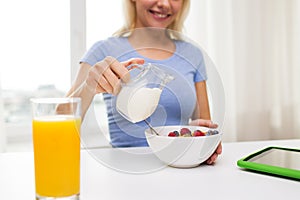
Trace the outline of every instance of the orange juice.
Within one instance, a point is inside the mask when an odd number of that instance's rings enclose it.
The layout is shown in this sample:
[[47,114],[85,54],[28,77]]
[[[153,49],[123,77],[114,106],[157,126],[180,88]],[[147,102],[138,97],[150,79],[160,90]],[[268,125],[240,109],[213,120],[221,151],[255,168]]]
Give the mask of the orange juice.
[[45,197],[64,197],[79,194],[80,180],[80,126],[81,122],[80,118],[73,118],[75,116],[57,115],[52,117],[42,117],[33,119],[33,135],[34,151],[35,173],[36,191],[37,195]]

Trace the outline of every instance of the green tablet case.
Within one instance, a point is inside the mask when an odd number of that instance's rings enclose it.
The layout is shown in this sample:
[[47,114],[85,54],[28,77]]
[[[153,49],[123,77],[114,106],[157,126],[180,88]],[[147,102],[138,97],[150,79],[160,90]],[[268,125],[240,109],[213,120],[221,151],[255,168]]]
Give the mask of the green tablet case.
[[277,147],[271,146],[273,147],[268,147],[258,151],[252,154],[237,161],[237,165],[242,168],[248,169],[260,172],[281,176],[290,178],[300,180],[300,170],[287,168],[271,165],[258,163],[254,161],[249,161],[249,159],[253,158],[260,155],[261,154],[272,149],[277,149],[287,151],[291,151],[299,153],[299,160],[300,158],[300,149],[285,148],[281,147]]

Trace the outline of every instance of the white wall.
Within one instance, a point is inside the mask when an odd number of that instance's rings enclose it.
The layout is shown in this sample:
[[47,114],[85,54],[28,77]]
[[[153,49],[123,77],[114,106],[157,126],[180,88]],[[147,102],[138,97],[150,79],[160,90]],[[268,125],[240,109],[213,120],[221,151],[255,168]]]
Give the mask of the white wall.
[[3,111],[4,113],[3,108],[2,96],[1,92],[2,94],[1,83],[1,73],[0,75],[0,152],[3,152],[5,150],[6,142],[6,135],[4,127],[3,116]]

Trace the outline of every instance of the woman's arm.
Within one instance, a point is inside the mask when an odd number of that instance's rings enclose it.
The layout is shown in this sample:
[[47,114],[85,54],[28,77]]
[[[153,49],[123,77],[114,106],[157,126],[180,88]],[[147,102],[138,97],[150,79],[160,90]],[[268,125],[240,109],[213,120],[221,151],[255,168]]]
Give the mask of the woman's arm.
[[90,70],[92,66],[87,63],[82,63],[81,62],[80,67],[75,80],[72,86],[65,96],[70,97],[80,97],[81,99],[81,106],[82,110],[81,111],[82,119],[84,118],[85,114],[93,99],[95,95],[95,93],[93,89],[88,87],[88,86],[86,83],[89,71]]
[[[194,117],[195,121],[194,119],[190,124],[191,125],[202,126],[206,126],[210,128],[216,128],[219,126],[216,124],[214,124],[211,120],[210,110],[208,98],[206,83],[205,81],[201,81],[196,83],[195,84],[197,99],[197,106],[196,111],[193,117]],[[208,164],[213,164],[216,160],[218,156],[222,153],[222,144],[220,143],[213,154],[211,156],[206,162]]]
[[197,98],[197,102],[196,109],[194,114],[193,119],[205,119],[209,120],[211,119],[209,103],[208,98],[206,83],[206,81],[203,81],[195,83],[196,94]]

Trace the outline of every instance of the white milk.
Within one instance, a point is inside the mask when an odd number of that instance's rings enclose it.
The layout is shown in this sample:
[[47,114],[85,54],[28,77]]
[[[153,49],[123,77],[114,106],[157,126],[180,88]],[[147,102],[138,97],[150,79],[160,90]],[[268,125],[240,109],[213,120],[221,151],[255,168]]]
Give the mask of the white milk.
[[124,115],[130,121],[134,123],[141,121],[147,118],[152,115],[152,114],[155,110],[158,104],[162,90],[158,88],[147,88],[143,87],[143,88],[136,89],[125,87],[124,86],[118,95],[116,105],[119,112]]

